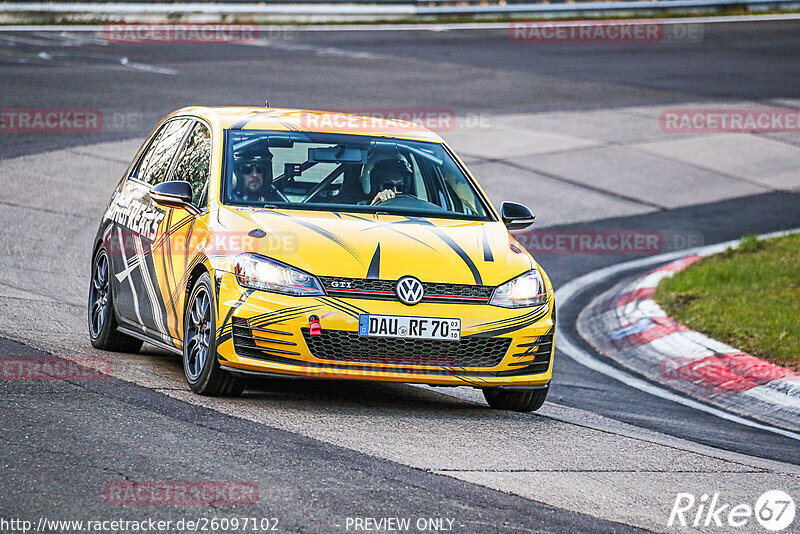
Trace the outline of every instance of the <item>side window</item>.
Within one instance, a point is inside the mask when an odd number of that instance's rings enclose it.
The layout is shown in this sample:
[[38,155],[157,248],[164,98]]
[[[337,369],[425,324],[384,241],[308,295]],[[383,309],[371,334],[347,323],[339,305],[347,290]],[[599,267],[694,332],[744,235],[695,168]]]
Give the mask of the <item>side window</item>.
[[203,123],[197,122],[180,156],[172,180],[181,180],[189,182],[192,186],[194,204],[200,207],[207,207],[207,195],[202,195],[208,181],[211,159],[211,149],[212,145],[210,131]]
[[431,199],[428,194],[418,161],[416,156],[409,155],[408,159],[411,160],[411,163],[414,175],[414,181],[415,187],[414,191],[416,197],[425,200],[436,203],[436,199]]
[[479,202],[465,176],[456,168],[454,163],[451,161],[442,166],[441,173],[454,206],[454,211],[469,215],[485,216],[485,211]]
[[165,180],[176,151],[188,127],[192,123],[187,119],[177,119],[169,122],[165,125],[151,144],[147,152],[143,157],[136,173],[137,178],[151,185],[155,185]]

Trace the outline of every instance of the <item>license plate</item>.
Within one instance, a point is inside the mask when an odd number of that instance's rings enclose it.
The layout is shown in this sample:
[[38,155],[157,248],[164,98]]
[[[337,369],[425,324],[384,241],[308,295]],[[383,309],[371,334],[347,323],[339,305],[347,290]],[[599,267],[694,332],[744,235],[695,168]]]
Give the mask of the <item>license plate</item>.
[[461,319],[452,318],[416,317],[387,315],[369,315],[365,314],[359,316],[359,336],[416,339],[424,339],[458,341],[461,337]]

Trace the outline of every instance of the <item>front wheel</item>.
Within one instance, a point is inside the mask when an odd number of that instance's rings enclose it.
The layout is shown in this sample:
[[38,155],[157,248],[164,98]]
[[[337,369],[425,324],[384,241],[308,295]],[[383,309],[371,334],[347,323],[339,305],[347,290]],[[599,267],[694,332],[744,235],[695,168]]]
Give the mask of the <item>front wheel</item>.
[[543,404],[547,396],[548,388],[524,390],[506,390],[499,388],[485,388],[483,391],[484,396],[489,405],[494,409],[515,411],[522,412],[529,412],[538,410]]
[[233,397],[241,394],[245,386],[244,380],[221,369],[216,356],[216,319],[211,278],[208,273],[203,273],[193,287],[187,302],[184,318],[183,360],[185,376],[190,387],[195,393],[210,396],[226,396]]

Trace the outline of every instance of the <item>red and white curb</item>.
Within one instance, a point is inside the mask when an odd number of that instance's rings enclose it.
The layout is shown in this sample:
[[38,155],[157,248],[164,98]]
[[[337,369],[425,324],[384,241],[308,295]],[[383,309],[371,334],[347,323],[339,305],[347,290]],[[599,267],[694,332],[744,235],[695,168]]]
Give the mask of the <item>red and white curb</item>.
[[668,316],[652,298],[658,283],[705,256],[719,251],[719,247],[710,247],[673,261],[657,269],[618,284],[596,298],[579,314],[577,325],[580,335],[601,354],[657,383],[662,384],[709,404],[789,430],[800,430],[800,375],[791,370],[762,360],[692,330]]

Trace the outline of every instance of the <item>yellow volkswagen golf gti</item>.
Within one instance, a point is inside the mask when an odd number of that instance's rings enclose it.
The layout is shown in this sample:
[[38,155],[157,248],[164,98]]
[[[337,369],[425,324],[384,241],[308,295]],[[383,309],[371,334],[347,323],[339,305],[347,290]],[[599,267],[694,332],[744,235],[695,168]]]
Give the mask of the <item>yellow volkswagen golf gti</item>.
[[413,123],[334,113],[282,109],[193,107],[179,110],[166,117],[148,138],[113,193],[94,241],[88,314],[91,343],[102,350],[135,352],[144,341],[181,355],[188,384],[197,394],[231,396],[242,393],[249,375],[389,381],[480,388],[491,407],[521,411],[536,410],[544,403],[552,373],[555,312],[552,284],[537,262],[508,232],[530,226],[534,216],[527,207],[506,201],[498,214],[464,164],[438,135]]

